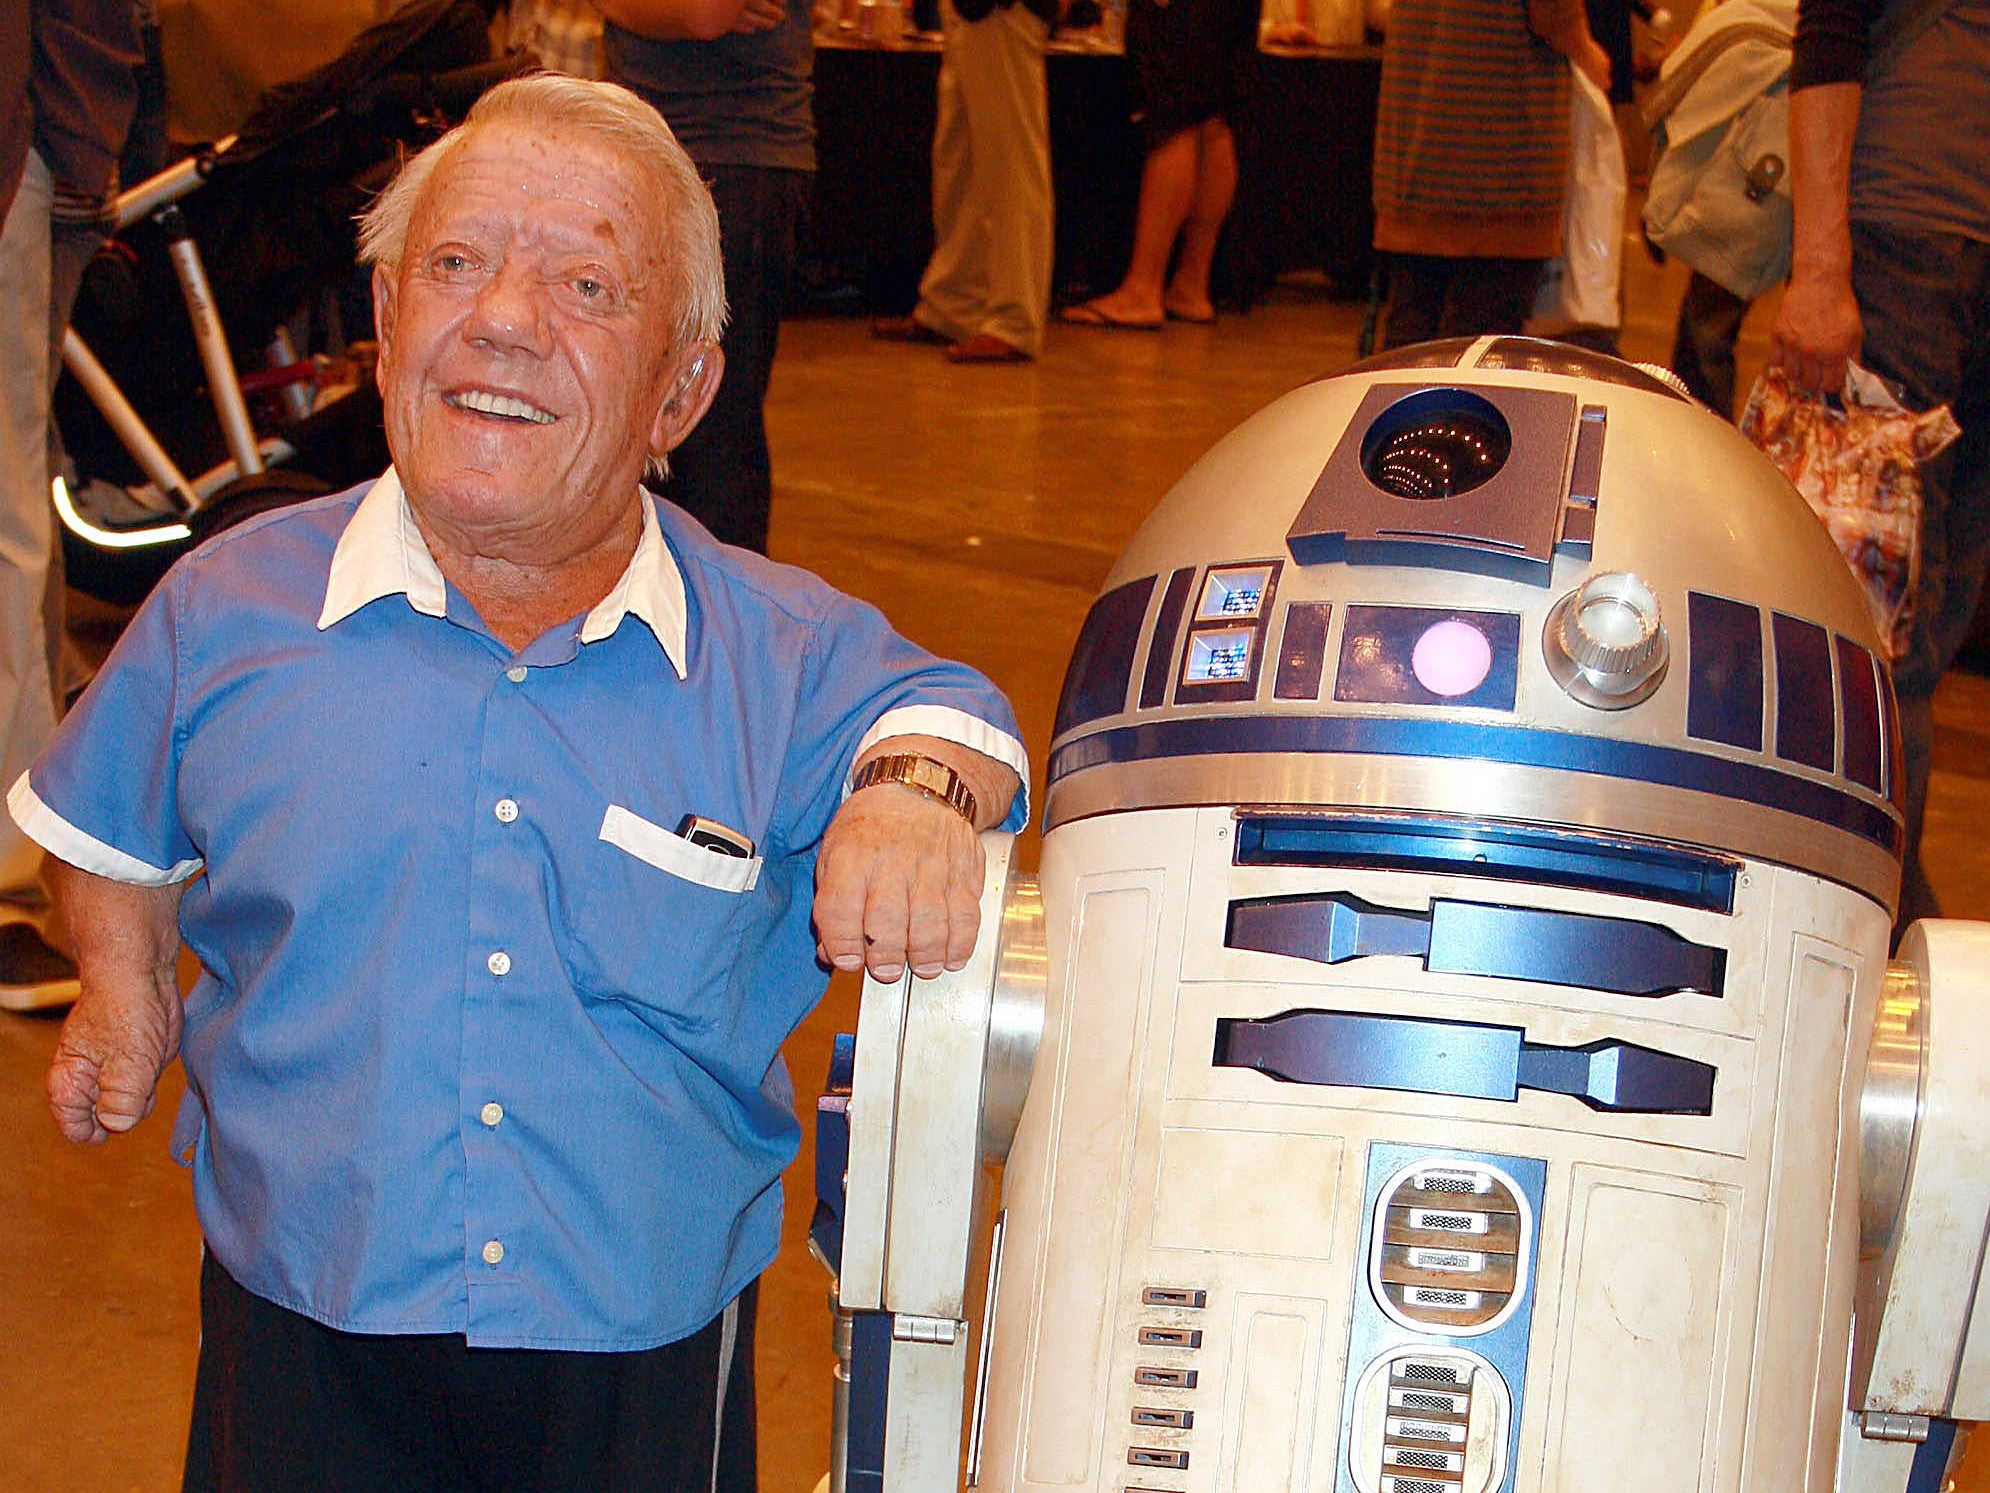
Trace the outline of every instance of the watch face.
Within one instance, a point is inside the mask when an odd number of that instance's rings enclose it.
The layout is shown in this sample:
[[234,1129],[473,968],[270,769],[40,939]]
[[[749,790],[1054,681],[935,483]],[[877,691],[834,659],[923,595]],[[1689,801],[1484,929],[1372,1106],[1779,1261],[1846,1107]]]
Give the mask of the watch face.
[[855,787],[866,787],[877,783],[896,782],[908,785],[951,806],[972,822],[974,815],[974,799],[971,791],[950,767],[933,759],[913,754],[897,754],[875,758],[859,770]]
[[952,772],[926,758],[914,758],[909,761],[905,780],[943,797],[948,796],[958,780]]

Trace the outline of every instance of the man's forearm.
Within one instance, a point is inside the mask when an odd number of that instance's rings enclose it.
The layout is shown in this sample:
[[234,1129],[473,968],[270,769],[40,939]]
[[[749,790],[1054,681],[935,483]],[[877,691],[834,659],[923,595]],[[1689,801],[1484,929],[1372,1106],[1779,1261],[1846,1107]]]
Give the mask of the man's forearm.
[[597,0],[597,7],[611,23],[654,40],[712,40],[730,33],[738,25],[745,7],[744,0]]
[[97,1143],[138,1123],[152,1110],[158,1077],[178,1051],[184,1018],[175,971],[178,951],[177,911],[185,883],[154,887],[132,886],[58,863],[53,867],[55,887],[76,953],[83,992],[64,1025],[47,1080],[49,1105],[60,1130],[71,1141]]
[[1849,185],[1852,154],[1861,106],[1862,87],[1856,83],[1835,83],[1806,88],[1791,94],[1789,118],[1793,215],[1792,274],[1794,279],[1850,277],[1852,255],[1849,227]]
[[157,887],[139,886],[101,877],[59,861],[52,864],[52,877],[85,985],[156,993],[164,986],[177,994],[175,974],[179,943],[177,915],[185,883]]
[[1853,287],[1849,203],[1850,166],[1860,107],[1859,84],[1833,81],[1793,92],[1790,109],[1791,180],[1793,199],[1792,269],[1771,335],[1771,363],[1784,370],[1796,390],[1806,393],[1832,393],[1842,388],[1848,362],[1863,355],[1863,324]]
[[974,827],[978,831],[996,827],[1007,818],[1015,795],[1022,783],[1016,772],[1006,764],[954,741],[926,735],[906,734],[883,738],[863,753],[854,766],[884,755],[914,753],[935,759],[953,769],[973,794],[976,809]]

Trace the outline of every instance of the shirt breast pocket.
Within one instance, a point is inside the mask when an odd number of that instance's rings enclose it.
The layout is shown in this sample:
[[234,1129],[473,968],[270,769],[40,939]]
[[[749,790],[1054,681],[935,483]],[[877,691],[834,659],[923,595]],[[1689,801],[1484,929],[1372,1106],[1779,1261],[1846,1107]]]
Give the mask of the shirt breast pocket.
[[757,883],[764,859],[758,856],[736,856],[697,845],[620,806],[611,804],[605,812],[598,838],[671,875],[723,892],[740,893],[750,892]]
[[755,895],[763,858],[734,856],[700,846],[619,805],[609,806],[597,836],[598,871],[592,879],[594,894],[575,898],[568,904],[569,955],[585,1001],[606,1000],[698,1029],[720,1019],[742,938],[753,924],[761,899]]

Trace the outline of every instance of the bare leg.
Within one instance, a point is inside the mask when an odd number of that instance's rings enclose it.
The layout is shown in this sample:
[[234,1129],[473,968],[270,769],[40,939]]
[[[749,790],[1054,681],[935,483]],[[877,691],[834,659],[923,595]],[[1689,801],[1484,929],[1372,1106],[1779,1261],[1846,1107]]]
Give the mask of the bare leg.
[[1233,200],[1238,176],[1234,140],[1228,124],[1219,117],[1203,121],[1196,130],[1199,152],[1194,196],[1182,232],[1181,252],[1163,298],[1168,313],[1190,321],[1206,321],[1215,315],[1209,287],[1213,260],[1221,229]]
[[1115,321],[1158,324],[1164,316],[1163,288],[1173,244],[1197,198],[1199,133],[1192,129],[1179,132],[1151,150],[1145,158],[1131,261],[1125,277],[1118,288],[1085,304]]

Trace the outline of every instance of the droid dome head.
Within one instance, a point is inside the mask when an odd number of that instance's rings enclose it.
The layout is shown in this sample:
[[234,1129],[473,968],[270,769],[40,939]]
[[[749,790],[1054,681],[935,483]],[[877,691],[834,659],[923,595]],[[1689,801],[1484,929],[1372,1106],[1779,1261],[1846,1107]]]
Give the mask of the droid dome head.
[[1705,865],[1705,854],[1780,863],[1851,887],[1890,907],[1897,895],[1900,834],[1893,701],[1870,608],[1828,535],[1786,480],[1730,426],[1650,373],[1601,355],[1521,338],[1434,342],[1371,359],[1287,395],[1224,438],[1164,496],[1121,557],[1086,620],[1067,674],[1054,730],[1045,823],[1165,806],[1251,805],[1251,833],[1301,835],[1334,815],[1481,840],[1509,858],[1563,835],[1692,850],[1681,867]]

